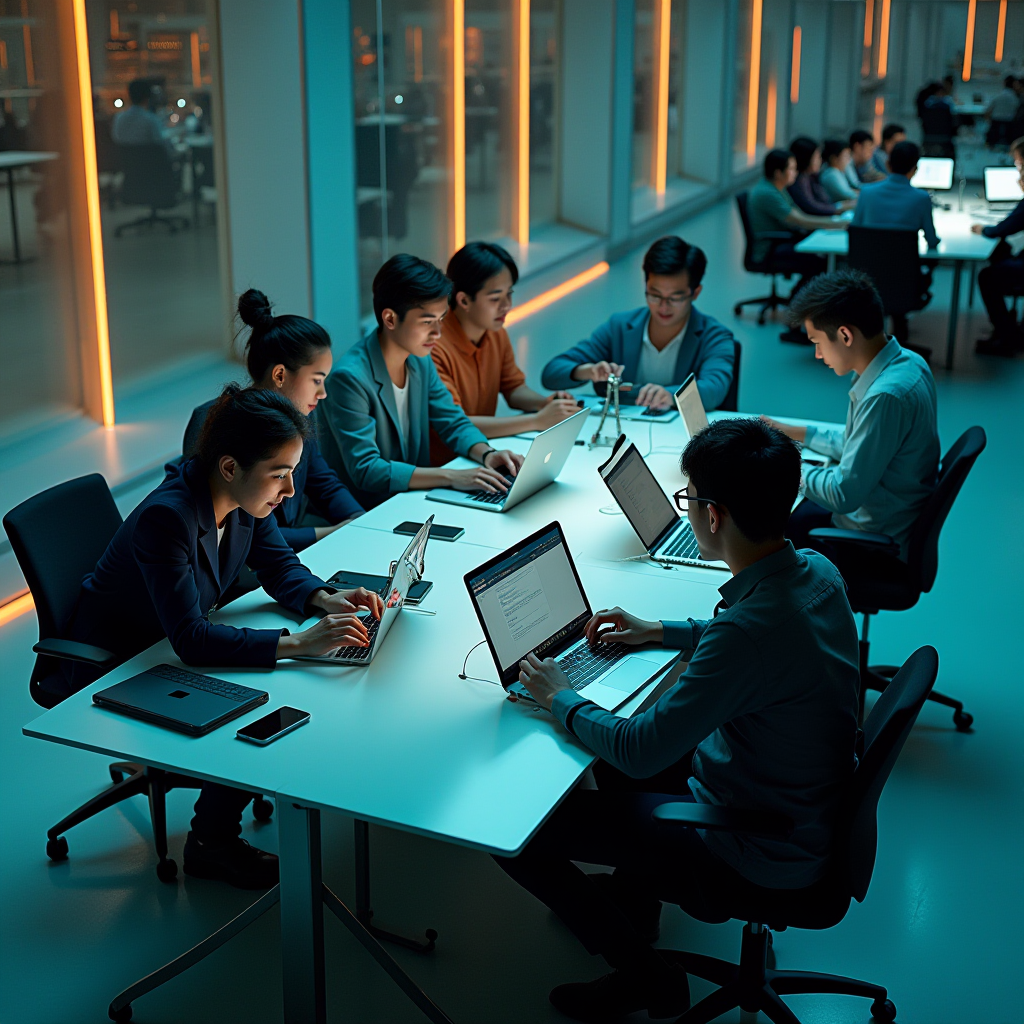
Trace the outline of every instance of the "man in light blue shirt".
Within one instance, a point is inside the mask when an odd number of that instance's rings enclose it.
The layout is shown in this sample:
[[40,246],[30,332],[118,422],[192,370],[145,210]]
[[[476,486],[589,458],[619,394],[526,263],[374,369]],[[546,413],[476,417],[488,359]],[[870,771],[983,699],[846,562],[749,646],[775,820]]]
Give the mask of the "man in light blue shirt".
[[854,214],[852,225],[893,230],[923,231],[930,249],[935,249],[940,241],[933,223],[931,199],[926,191],[914,188],[909,182],[916,172],[920,151],[915,143],[904,141],[894,145],[889,155],[890,177],[875,184],[865,186],[861,191]]
[[887,535],[900,545],[902,559],[907,560],[910,531],[936,483],[940,453],[934,379],[924,359],[885,336],[882,303],[870,278],[861,272],[849,270],[819,277],[796,297],[789,310],[794,322],[804,325],[820,359],[840,376],[855,373],[844,430],[774,424],[794,439],[836,461],[827,467],[805,465],[801,489],[805,499],[792,514],[787,535],[798,547],[806,543],[809,530],[826,525]]
[[173,152],[170,141],[164,134],[162,119],[152,110],[152,105],[160,100],[160,90],[148,79],[135,79],[128,84],[130,106],[116,115],[111,126],[111,136],[115,144],[129,146],[160,144],[170,153]]

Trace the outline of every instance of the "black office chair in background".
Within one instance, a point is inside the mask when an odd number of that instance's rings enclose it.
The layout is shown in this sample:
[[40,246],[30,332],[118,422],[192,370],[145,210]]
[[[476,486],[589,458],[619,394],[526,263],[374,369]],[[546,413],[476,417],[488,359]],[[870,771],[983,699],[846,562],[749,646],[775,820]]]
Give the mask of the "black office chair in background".
[[[773,312],[780,307],[788,305],[789,298],[778,294],[776,277],[790,278],[795,271],[776,256],[776,250],[780,245],[792,243],[796,237],[788,232],[770,232],[755,236],[750,223],[748,211],[748,193],[740,192],[735,196],[745,236],[744,269],[751,273],[763,274],[771,277],[771,290],[768,296],[744,300],[734,305],[734,315],[741,315],[744,307],[751,305],[760,306],[757,322],[763,325],[769,310]],[[769,240],[769,247],[762,259],[754,259],[755,241]]]
[[[809,532],[809,544],[828,557],[839,569],[847,586],[849,600],[854,612],[863,615],[860,647],[861,707],[866,689],[885,691],[898,668],[891,666],[869,666],[869,618],[881,610],[905,610],[915,605],[922,594],[931,591],[937,574],[939,536],[945,520],[971,469],[988,442],[981,426],[972,426],[956,441],[941,460],[936,487],[923,508],[911,532],[908,559],[905,563],[899,556],[899,546],[887,535],[820,527]],[[964,710],[963,703],[941,693],[931,692],[929,699],[953,709],[953,721],[959,731],[970,731],[974,717]]]
[[163,145],[156,143],[141,145],[118,145],[120,168],[124,175],[119,194],[121,204],[148,207],[150,212],[146,215],[118,226],[113,233],[119,238],[127,230],[137,228],[151,228],[158,224],[166,226],[171,234],[190,226],[188,219],[182,216],[162,214],[158,211],[171,209],[179,205],[181,198],[180,175]]
[[[62,659],[81,662],[107,670],[119,664],[112,652],[64,638],[84,578],[94,567],[123,521],[105,480],[96,473],[59,484],[21,503],[4,516],[3,525],[33,597],[39,625],[39,640],[32,649],[38,654],[30,679],[30,694],[36,703],[49,710],[71,694],[58,664]],[[174,788],[196,788],[202,783],[187,776],[128,762],[115,762],[108,767],[113,785],[48,829],[46,853],[53,861],[66,859],[69,847],[63,833],[103,810],[137,794],[148,796],[158,862],[157,873],[161,881],[172,882],[177,877],[177,863],[167,857],[165,793]],[[274,805],[258,796],[252,808],[257,820],[270,820]]]
[[[810,993],[846,994],[872,999],[870,1010],[873,1020],[892,1022],[897,1012],[884,987],[832,974],[777,970],[768,967],[772,930],[781,931],[789,927],[819,930],[831,928],[843,920],[853,900],[864,902],[875,864],[877,841],[877,806],[881,793],[936,678],[939,660],[934,647],[922,647],[911,656],[875,704],[863,727],[863,744],[836,823],[834,846],[825,874],[819,882],[801,889],[770,889],[749,883],[722,891],[708,890],[678,903],[686,914],[700,921],[717,925],[734,918],[744,922],[739,965],[701,954],[659,949],[660,954],[692,975],[720,986],[676,1020],[676,1024],[704,1024],[737,1007],[749,1013],[761,1012],[776,1024],[800,1024],[796,1016],[780,996]],[[655,808],[652,816],[668,830],[682,826],[783,839],[792,831],[792,823],[781,816],[698,803],[664,803]]]
[[738,411],[738,393],[740,377],[742,347],[740,342],[734,339],[734,357],[732,381],[726,395],[718,407],[718,410],[734,412]]

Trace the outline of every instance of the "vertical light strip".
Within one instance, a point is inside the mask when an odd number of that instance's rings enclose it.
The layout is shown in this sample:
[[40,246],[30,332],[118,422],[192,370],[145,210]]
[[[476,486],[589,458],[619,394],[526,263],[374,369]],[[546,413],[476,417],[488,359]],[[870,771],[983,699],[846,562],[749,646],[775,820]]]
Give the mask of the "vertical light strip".
[[85,8],[85,0],[73,0],[73,7],[85,178],[96,324],[96,339],[103,426],[110,427],[114,425],[115,417],[112,380],[102,232],[100,209],[92,93]]
[[882,0],[882,8],[879,29],[877,74],[880,79],[886,78],[887,73],[889,41],[891,0]]
[[199,33],[193,30],[190,35],[191,72],[193,88],[200,89],[202,85],[200,52]]
[[871,50],[873,38],[873,17],[875,0],[866,0],[865,4],[863,46],[864,51],[861,71],[862,77],[867,77],[870,72]]
[[34,608],[34,602],[31,593],[25,592],[0,604],[0,626],[5,625],[9,622]]
[[452,0],[452,157],[453,161],[452,176],[452,220],[453,230],[452,247],[454,251],[464,247],[466,240],[466,168],[465,109],[465,0]]
[[763,0],[752,0],[752,14],[749,71],[746,152],[748,163],[752,165],[755,159],[756,151],[761,51]]
[[33,87],[36,85],[30,26],[26,23],[23,27],[23,37],[24,57],[26,80],[28,86]]
[[995,49],[995,63],[1001,63],[1003,59],[1005,35],[1005,30],[1007,10],[1007,0],[999,0],[999,5],[997,31]]
[[885,108],[885,101],[883,96],[877,96],[875,100],[874,109],[873,136],[880,141]]
[[529,244],[530,197],[530,0],[518,0],[518,71],[517,136],[517,192],[516,215],[516,239],[521,248]]
[[800,87],[802,32],[801,26],[795,26],[793,31],[790,101],[794,104],[799,103]]
[[768,83],[766,98],[765,146],[770,149],[775,147],[776,141],[777,113],[777,81],[773,72]]
[[973,52],[975,37],[976,7],[977,0],[969,0],[967,16],[967,23],[962,74],[962,79],[965,83],[970,80],[972,71]]
[[652,183],[658,195],[665,195],[667,179],[668,111],[671,31],[671,0],[658,0],[655,40],[654,71],[655,75],[654,144],[652,159]]
[[423,33],[421,25],[413,27],[413,78],[415,83],[421,83],[423,79]]

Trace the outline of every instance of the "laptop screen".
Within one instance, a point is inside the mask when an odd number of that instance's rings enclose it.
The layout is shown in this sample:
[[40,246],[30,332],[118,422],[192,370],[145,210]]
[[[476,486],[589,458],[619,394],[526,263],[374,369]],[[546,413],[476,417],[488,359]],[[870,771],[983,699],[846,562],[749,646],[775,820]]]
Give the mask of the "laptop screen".
[[518,675],[518,663],[531,651],[544,658],[557,643],[580,628],[590,617],[590,609],[558,524],[552,523],[467,575],[465,580],[502,679],[506,684]]
[[1020,184],[1021,174],[1016,167],[984,167],[985,199],[989,202],[1017,202],[1024,198],[1024,193]]
[[617,502],[643,544],[650,550],[665,531],[677,523],[678,517],[669,498],[665,494],[635,446],[631,443],[625,452],[606,472],[602,466],[602,476]]
[[918,168],[910,183],[914,187],[921,189],[946,190],[951,189],[953,181],[954,167],[954,159],[946,157],[921,157],[918,162]]
[[695,378],[691,376],[675,394],[675,402],[683,421],[688,437],[692,438],[695,434],[708,425],[708,421],[697,386]]

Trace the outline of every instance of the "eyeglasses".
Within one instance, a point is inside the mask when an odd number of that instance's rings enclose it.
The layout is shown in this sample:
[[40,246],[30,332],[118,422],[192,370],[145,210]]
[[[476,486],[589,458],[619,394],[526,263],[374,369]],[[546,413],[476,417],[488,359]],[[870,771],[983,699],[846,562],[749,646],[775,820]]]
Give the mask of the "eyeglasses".
[[685,294],[678,294],[670,296],[665,296],[647,291],[645,294],[648,304],[654,306],[659,306],[663,303],[667,303],[671,307],[676,308],[680,308],[692,298],[692,291]]
[[683,488],[673,494],[673,500],[677,508],[682,512],[688,511],[687,502],[701,502],[709,504],[718,504],[715,500],[710,498],[690,496],[687,492],[685,488]]

